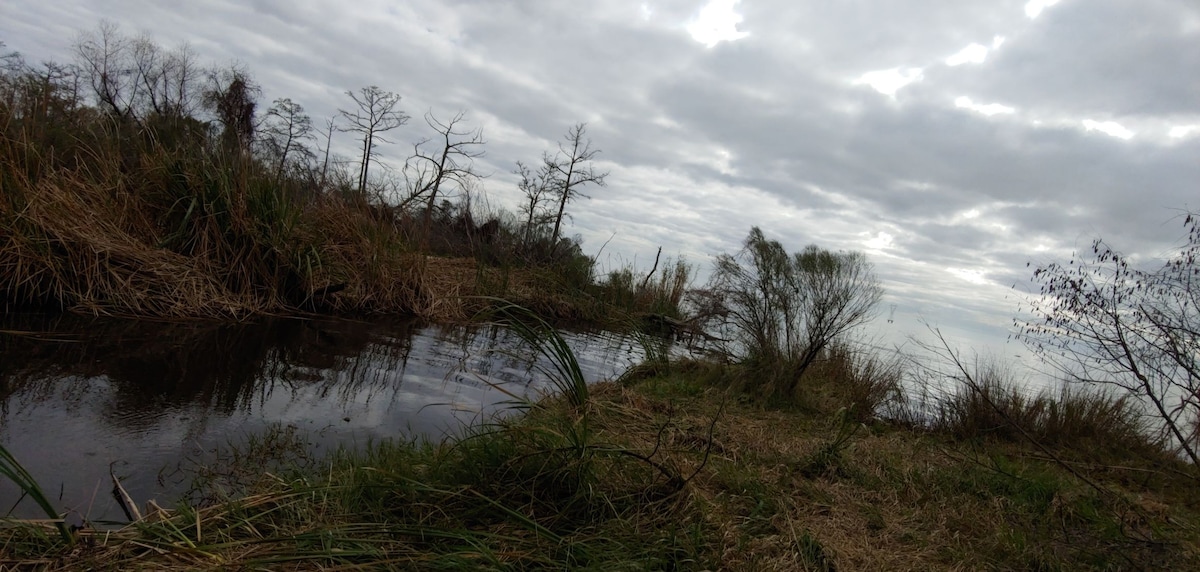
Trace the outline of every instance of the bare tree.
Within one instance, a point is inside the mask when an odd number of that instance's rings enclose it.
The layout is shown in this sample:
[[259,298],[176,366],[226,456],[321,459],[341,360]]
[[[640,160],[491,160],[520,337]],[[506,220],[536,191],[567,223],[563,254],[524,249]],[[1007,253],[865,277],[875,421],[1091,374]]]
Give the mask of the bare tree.
[[590,184],[605,186],[608,173],[596,173],[590,162],[601,151],[592,149],[590,140],[585,140],[586,123],[579,123],[568,130],[564,141],[560,142],[558,152],[553,156],[545,154],[542,160],[556,183],[554,191],[558,198],[558,208],[551,237],[552,243],[552,252],[556,248],[560,235],[562,221],[567,203],[578,197],[590,198],[580,192],[581,187]]
[[44,61],[40,67],[30,66],[18,52],[0,55],[0,110],[7,114],[9,118],[17,119],[38,118],[43,119],[53,117],[56,126],[68,129],[70,115],[82,104],[80,96],[80,75],[77,67]]
[[289,154],[294,152],[310,162],[312,154],[303,142],[312,139],[312,124],[311,117],[304,113],[304,108],[288,98],[280,98],[275,100],[267,112],[267,119],[264,128],[269,143],[278,158],[276,173],[276,180],[282,176]]
[[82,69],[92,88],[93,93],[99,105],[117,117],[133,118],[133,107],[135,102],[134,91],[137,84],[126,60],[130,41],[121,34],[117,25],[109,21],[102,21],[95,32],[81,33],[74,46]]
[[1194,213],[1185,216],[1186,241],[1177,254],[1158,267],[1141,268],[1101,240],[1094,241],[1089,256],[1076,256],[1066,264],[1054,263],[1036,268],[1032,280],[1040,285],[1040,294],[1031,301],[1034,319],[1017,323],[1020,338],[1068,379],[1076,382],[1112,386],[1144,400],[1162,424],[1163,430],[1195,466],[1200,466],[1200,263],[1200,219]]
[[114,23],[103,21],[94,32],[81,33],[75,44],[76,55],[82,74],[91,87],[95,98],[100,107],[115,115],[141,123],[150,115],[173,119],[189,116],[195,111],[204,70],[196,61],[195,54],[186,43],[172,50],[165,50],[146,34],[135,38],[125,37]]
[[358,191],[360,195],[365,196],[370,164],[374,157],[373,152],[377,140],[390,144],[381,134],[406,124],[409,117],[396,108],[402,97],[373,85],[368,87],[361,88],[359,94],[352,91],[346,92],[358,107],[353,110],[339,109],[339,114],[349,122],[348,126],[341,128],[342,131],[350,131],[360,133],[363,139],[363,147],[358,179]]
[[143,35],[129,42],[130,66],[134,83],[132,96],[135,112],[144,115],[151,112],[163,117],[174,118],[189,116],[194,110],[194,86],[201,78],[203,70],[195,61],[195,54],[187,43],[182,44],[173,50],[165,51],[148,36]]
[[425,194],[431,185],[434,174],[434,164],[414,156],[409,156],[401,170],[401,189],[399,194],[403,196],[399,201],[398,210],[403,212],[410,213],[414,206],[424,200]]
[[428,153],[421,148],[431,140],[425,139],[415,144],[411,161],[424,162],[431,168],[426,170],[418,169],[422,174],[420,178],[423,185],[418,194],[426,196],[426,206],[423,219],[424,234],[428,235],[433,211],[443,183],[450,180],[464,189],[482,176],[473,171],[473,159],[483,156],[484,152],[476,149],[485,144],[482,134],[482,128],[471,130],[455,130],[464,120],[464,113],[460,111],[446,122],[439,121],[431,112],[425,114],[425,122],[438,133],[438,145],[441,149]]
[[779,242],[766,239],[761,230],[754,226],[746,239],[742,251],[735,255],[722,254],[718,258],[707,291],[720,308],[708,317],[721,320],[715,325],[722,338],[732,337],[736,344],[726,347],[727,354],[760,367],[775,393],[781,396],[792,396],[801,375],[826,348],[845,333],[869,320],[883,292],[870,264],[862,253],[854,252],[831,252],[812,245],[790,256]]
[[189,43],[180,44],[167,53],[161,82],[164,112],[175,117],[191,117],[197,110],[196,85],[203,74],[205,68],[197,63],[196,55]]
[[320,173],[318,187],[321,192],[325,191],[330,160],[332,134],[336,127],[336,117],[331,117],[326,120],[325,128],[326,134],[326,141],[322,152],[324,156]]
[[528,248],[530,241],[534,234],[535,229],[540,227],[550,219],[543,206],[548,200],[554,182],[548,166],[544,164],[535,172],[522,162],[518,160],[517,168],[513,173],[521,177],[518,186],[523,195],[524,200],[520,207],[520,212],[526,215],[523,237],[523,247]]

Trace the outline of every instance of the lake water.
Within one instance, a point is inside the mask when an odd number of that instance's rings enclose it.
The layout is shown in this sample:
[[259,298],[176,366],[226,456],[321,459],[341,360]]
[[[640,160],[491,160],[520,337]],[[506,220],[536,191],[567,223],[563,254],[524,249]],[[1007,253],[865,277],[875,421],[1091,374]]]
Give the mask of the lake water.
[[[190,463],[220,462],[222,451],[277,426],[301,435],[314,457],[341,446],[354,448],[386,438],[439,440],[509,407],[513,394],[535,396],[548,390],[548,381],[535,369],[532,354],[513,333],[498,327],[473,328],[425,326],[402,320],[375,321],[276,319],[247,324],[211,323],[163,323],[129,320],[6,316],[0,326],[0,441],[33,475],[70,522],[125,519],[112,491],[111,469],[139,506],[152,499],[169,508],[190,482],[177,469]],[[630,340],[603,333],[565,333],[587,378],[593,381],[616,377],[641,356]],[[0,476],[0,516],[40,517],[36,507]]]

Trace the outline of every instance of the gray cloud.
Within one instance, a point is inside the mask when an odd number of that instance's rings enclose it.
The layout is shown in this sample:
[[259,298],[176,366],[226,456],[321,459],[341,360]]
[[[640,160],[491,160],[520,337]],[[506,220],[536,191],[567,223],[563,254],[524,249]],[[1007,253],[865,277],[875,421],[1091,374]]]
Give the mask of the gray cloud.
[[1117,0],[1075,1],[1064,2],[1050,9],[1000,49],[983,66],[950,74],[949,83],[970,93],[978,93],[1020,108],[1048,114],[1098,113],[1118,117],[1169,114],[1196,114],[1196,101],[1200,100],[1200,79],[1193,71],[1200,68],[1200,51],[1193,48],[1200,39],[1200,5],[1182,0],[1158,0],[1139,3]]

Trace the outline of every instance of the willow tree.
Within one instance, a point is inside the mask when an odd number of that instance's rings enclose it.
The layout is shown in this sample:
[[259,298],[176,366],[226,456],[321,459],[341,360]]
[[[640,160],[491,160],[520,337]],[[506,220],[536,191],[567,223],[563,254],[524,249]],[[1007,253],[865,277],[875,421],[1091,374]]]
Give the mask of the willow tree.
[[758,227],[753,227],[745,240],[743,249],[734,255],[724,254],[717,256],[714,273],[706,290],[719,311],[713,315],[721,317],[717,328],[725,331],[730,342],[725,351],[741,361],[757,368],[776,395],[787,397],[792,395],[802,374],[830,344],[854,328],[870,320],[883,293],[869,260],[860,252],[832,252],[812,245],[790,255],[778,241],[767,239]]

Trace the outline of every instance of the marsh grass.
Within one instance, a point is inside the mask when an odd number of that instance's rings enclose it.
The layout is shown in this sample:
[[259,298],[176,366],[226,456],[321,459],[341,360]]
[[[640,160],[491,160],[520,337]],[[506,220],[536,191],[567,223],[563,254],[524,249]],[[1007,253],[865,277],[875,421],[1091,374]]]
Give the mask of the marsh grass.
[[1167,442],[1157,437],[1144,412],[1134,400],[1107,391],[1064,384],[1054,387],[1031,388],[1029,384],[1022,381],[1012,366],[990,358],[979,358],[969,365],[960,361],[950,369],[923,368],[917,391],[910,393],[913,407],[922,409],[925,413],[908,415],[919,425],[957,439],[1031,443],[1046,447],[1073,459],[1115,464],[1121,464],[1131,457],[1157,463],[1170,456]]
[[[643,401],[611,384],[600,389],[601,400],[585,385],[574,356],[559,334],[535,316],[517,307],[501,306],[498,313],[550,363],[543,367],[561,392],[529,406],[527,417],[476,426],[459,438],[437,444],[387,441],[371,444],[363,451],[340,451],[319,467],[301,463],[303,454],[290,445],[302,437],[282,428],[224,457],[235,461],[219,472],[201,471],[197,488],[208,493],[199,504],[167,510],[151,507],[146,517],[114,532],[82,531],[88,549],[68,555],[46,542],[40,555],[18,561],[26,566],[46,568],[290,568],[313,569],[366,566],[405,569],[676,569],[697,563],[701,549],[696,511],[689,507],[682,468],[696,453],[680,456],[663,445],[669,423],[646,418]],[[290,455],[298,461],[271,470]],[[632,440],[620,429],[636,429]],[[8,530],[9,543],[20,536]]]
[[[0,227],[7,238],[0,246],[0,290],[8,304],[106,314],[176,317],[239,317],[254,313],[332,306],[345,311],[421,311],[420,270],[393,228],[373,218],[364,204],[330,195],[300,201],[254,160],[191,149],[173,149],[151,146],[135,150],[136,161],[109,150],[122,144],[101,135],[79,150],[74,168],[37,160],[37,142],[4,133],[6,145],[0,145],[0,168],[6,172],[0,206]],[[324,298],[320,294],[336,284],[347,291],[341,296]]]
[[876,418],[893,404],[904,400],[902,382],[907,372],[906,361],[901,354],[856,345],[843,341],[838,341],[826,348],[800,378],[797,394],[792,397],[799,403],[808,403],[808,407],[825,412],[843,412],[855,421],[866,421]]
[[[803,373],[784,373],[789,367],[786,362],[758,359],[712,368],[703,376],[711,382],[720,384],[742,397],[773,408],[792,409],[806,414],[832,415],[844,412],[860,423],[888,415],[907,399],[903,387],[903,381],[908,374],[907,359],[898,353],[872,349],[840,340],[822,350]],[[779,394],[775,382],[788,376],[797,376],[796,382],[786,381],[794,390],[789,394]]]
[[625,308],[627,312],[681,318],[680,305],[694,276],[694,268],[682,258],[673,259],[667,258],[659,270],[656,259],[655,268],[644,276],[637,276],[632,265],[616,270],[610,271],[594,288],[596,298],[616,308]]
[[284,160],[265,137],[236,144],[213,128],[215,117],[197,107],[114,110],[102,104],[91,105],[79,88],[80,68],[47,64],[53,78],[15,58],[0,67],[0,246],[0,306],[6,310],[71,312],[162,318],[242,318],[258,314],[409,314],[440,321],[466,321],[481,309],[468,301],[484,295],[515,300],[551,319],[619,325],[625,314],[660,313],[675,315],[691,268],[679,260],[637,285],[597,280],[594,258],[584,254],[578,240],[536,238],[509,215],[491,211],[484,196],[467,192],[458,204],[444,202],[428,213],[407,200],[395,205],[402,191],[384,179],[371,181],[364,190],[342,169]]

